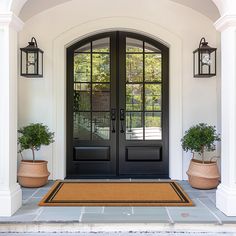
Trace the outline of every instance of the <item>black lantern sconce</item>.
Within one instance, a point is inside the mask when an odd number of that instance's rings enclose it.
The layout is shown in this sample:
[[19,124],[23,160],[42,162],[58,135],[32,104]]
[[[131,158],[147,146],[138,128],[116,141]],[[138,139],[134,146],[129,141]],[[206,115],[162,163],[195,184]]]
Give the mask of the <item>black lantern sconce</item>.
[[21,76],[28,77],[43,77],[43,54],[44,52],[40,49],[38,47],[36,39],[33,36],[31,39],[31,42],[28,42],[28,46],[25,47],[20,49],[21,51],[21,63],[20,67],[21,72]]
[[194,51],[193,52],[193,73],[194,77],[212,77],[216,75],[216,48],[213,48],[209,46],[204,37],[200,39],[199,48]]

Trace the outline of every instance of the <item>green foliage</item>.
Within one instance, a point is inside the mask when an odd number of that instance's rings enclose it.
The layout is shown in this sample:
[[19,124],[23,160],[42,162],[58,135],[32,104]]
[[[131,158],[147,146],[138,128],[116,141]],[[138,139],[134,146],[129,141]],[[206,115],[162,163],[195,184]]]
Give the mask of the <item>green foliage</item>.
[[49,145],[49,144],[54,142],[54,133],[49,131],[48,127],[47,126],[40,123],[34,123],[36,124],[31,124],[22,128],[18,130],[18,132],[20,135],[18,139],[18,143],[20,144],[20,153],[24,150],[31,149],[32,151],[33,156],[33,160],[35,160],[34,152],[36,149],[36,151],[40,149],[41,147],[41,145]]
[[207,151],[214,151],[216,147],[215,146],[215,142],[220,140],[219,134],[216,133],[216,131],[215,126],[211,126],[203,123],[200,123],[200,124],[193,126],[186,131],[185,134],[181,140],[183,150],[187,152],[187,151],[191,151],[193,154],[193,159],[194,157],[194,153],[196,152],[200,154],[202,158],[203,162],[204,160],[204,152]]

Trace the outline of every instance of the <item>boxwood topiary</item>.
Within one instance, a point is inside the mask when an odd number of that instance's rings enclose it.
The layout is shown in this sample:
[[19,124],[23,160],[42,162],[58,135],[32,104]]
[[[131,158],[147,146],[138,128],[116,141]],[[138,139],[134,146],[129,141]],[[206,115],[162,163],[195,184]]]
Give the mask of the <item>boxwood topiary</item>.
[[185,133],[185,134],[181,140],[183,150],[187,152],[187,151],[191,151],[193,155],[193,160],[194,158],[194,153],[199,153],[201,156],[203,164],[204,162],[204,152],[207,151],[214,151],[216,148],[215,143],[216,141],[220,141],[220,137],[219,134],[217,134],[215,126],[208,125],[204,123],[200,123],[196,125],[189,128]]
[[50,132],[47,126],[40,123],[33,123],[31,124],[23,127],[18,130],[18,132],[20,135],[18,138],[18,142],[20,146],[20,150],[19,151],[22,156],[22,151],[27,149],[31,149],[32,150],[33,162],[35,161],[35,150],[39,150],[41,147],[41,145],[49,145],[49,144],[54,142],[54,132]]

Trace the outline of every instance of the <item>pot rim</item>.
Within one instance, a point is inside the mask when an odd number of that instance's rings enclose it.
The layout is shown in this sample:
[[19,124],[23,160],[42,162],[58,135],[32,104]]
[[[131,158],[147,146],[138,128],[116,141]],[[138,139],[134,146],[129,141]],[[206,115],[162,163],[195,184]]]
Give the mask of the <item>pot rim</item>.
[[206,166],[217,165],[217,162],[215,161],[205,161],[204,163],[201,161],[193,159],[191,159],[191,162],[197,165],[205,165]]
[[48,162],[49,161],[43,160],[34,160],[36,161],[30,160],[21,160],[22,165],[23,164],[34,165],[38,165],[47,164]]

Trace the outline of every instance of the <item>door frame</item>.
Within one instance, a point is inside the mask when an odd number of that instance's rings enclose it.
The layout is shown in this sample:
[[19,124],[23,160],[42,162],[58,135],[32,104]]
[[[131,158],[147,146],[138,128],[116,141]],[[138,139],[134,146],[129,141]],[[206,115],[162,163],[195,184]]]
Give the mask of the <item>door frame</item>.
[[[52,101],[53,106],[52,117],[52,127],[55,132],[55,141],[52,147],[52,163],[49,167],[52,171],[51,179],[63,179],[66,174],[66,100],[66,92],[65,88],[66,80],[66,48],[73,44],[77,41],[89,36],[92,35],[113,30],[136,32],[162,42],[169,47],[170,51],[170,91],[169,102],[170,114],[169,131],[170,135],[169,156],[169,170],[170,178],[181,180],[187,178],[185,172],[188,163],[183,162],[183,152],[179,140],[181,139],[183,132],[183,122],[182,118],[183,114],[182,108],[183,104],[182,97],[183,61],[182,40],[179,35],[171,31],[167,30],[160,25],[139,18],[119,17],[109,17],[107,18],[101,18],[80,24],[76,25],[70,29],[60,33],[52,42],[52,57],[53,65],[51,86],[52,86]],[[148,28],[148,31],[143,30]]]

